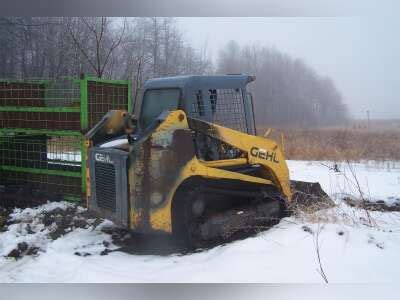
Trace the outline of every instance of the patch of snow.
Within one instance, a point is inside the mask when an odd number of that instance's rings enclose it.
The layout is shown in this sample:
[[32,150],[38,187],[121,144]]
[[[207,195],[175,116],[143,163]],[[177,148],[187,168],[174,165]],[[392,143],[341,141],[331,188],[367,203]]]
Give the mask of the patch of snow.
[[360,192],[357,185],[359,185],[364,198],[372,202],[383,201],[389,205],[397,202],[400,198],[400,162],[373,162],[369,161],[360,163],[352,163],[349,165],[345,163],[336,163],[339,172],[335,171],[335,163],[331,162],[315,161],[300,161],[289,160],[288,165],[290,172],[290,178],[303,181],[319,182],[321,186],[328,194],[334,198],[339,198],[343,196],[349,195],[353,197],[360,198]]
[[23,209],[17,208],[13,210],[13,211],[10,215],[11,219],[17,221],[25,221],[33,219],[35,217],[40,214],[57,209],[60,209],[65,210],[69,207],[75,206],[71,203],[67,202],[49,202],[45,204],[34,208],[27,208]]
[[41,249],[46,249],[47,245],[50,241],[48,235],[52,229],[51,226],[47,227],[36,217],[46,211],[50,211],[58,208],[64,210],[73,205],[66,202],[50,202],[35,208],[15,209],[9,216],[12,221],[17,221],[19,222],[9,226],[7,231],[0,234],[0,256],[6,256],[12,250],[16,248],[19,243],[25,242],[29,245],[33,245]]

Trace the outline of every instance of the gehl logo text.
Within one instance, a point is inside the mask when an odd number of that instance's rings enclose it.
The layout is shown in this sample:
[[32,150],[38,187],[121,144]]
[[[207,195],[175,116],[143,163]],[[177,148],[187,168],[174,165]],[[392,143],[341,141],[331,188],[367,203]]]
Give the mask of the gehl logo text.
[[266,160],[268,160],[275,163],[279,163],[279,162],[276,158],[276,153],[274,152],[269,152],[265,149],[260,148],[256,147],[252,147],[250,151],[250,154],[255,157]]
[[95,153],[95,160],[101,162],[106,163],[113,164],[113,162],[110,157],[110,156],[105,154],[99,153]]

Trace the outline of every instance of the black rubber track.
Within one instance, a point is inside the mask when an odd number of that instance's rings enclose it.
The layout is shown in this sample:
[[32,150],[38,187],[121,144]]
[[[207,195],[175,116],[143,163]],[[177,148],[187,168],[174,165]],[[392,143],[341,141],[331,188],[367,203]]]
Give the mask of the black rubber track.
[[[253,186],[251,191],[247,185],[242,189],[237,189],[233,186],[238,182],[231,182],[232,188],[227,187],[223,182],[221,196],[210,191],[210,186],[214,189],[221,189],[221,187],[217,187],[215,182],[202,179],[195,182],[189,182],[180,187],[177,192],[174,202],[173,209],[173,228],[174,236],[178,243],[189,249],[208,248],[235,240],[245,238],[264,230],[265,230],[278,223],[281,218],[286,215],[286,203],[281,193],[274,186]],[[206,208],[205,213],[201,216],[197,216],[193,214],[192,206],[193,202],[199,199],[206,202]],[[268,212],[261,210],[270,208],[275,211],[272,215],[268,215]],[[208,232],[207,237],[203,237],[206,228],[211,228],[211,232]],[[220,226],[215,226],[219,221],[222,225]],[[237,223],[235,224],[230,224],[230,220]],[[215,207],[219,205],[223,203],[222,207]],[[212,217],[214,222],[209,222]],[[229,192],[223,195],[225,190]],[[242,214],[244,218],[239,218]],[[238,192],[235,196],[235,190]],[[245,220],[241,223],[241,219]]]

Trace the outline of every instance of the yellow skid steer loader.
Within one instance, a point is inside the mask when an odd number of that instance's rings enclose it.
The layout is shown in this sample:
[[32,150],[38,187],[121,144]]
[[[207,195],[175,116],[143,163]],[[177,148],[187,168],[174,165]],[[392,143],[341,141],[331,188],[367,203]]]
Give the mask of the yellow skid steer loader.
[[88,209],[99,216],[110,219],[117,224],[142,233],[164,232],[173,235],[191,247],[198,247],[213,242],[225,241],[240,232],[249,232],[277,222],[286,212],[292,199],[292,193],[288,169],[283,152],[275,141],[256,135],[251,94],[246,91],[246,87],[255,77],[244,75],[226,75],[222,76],[184,76],[154,79],[147,81],[133,113],[122,111],[110,111],[87,135],[88,154],[87,189]]

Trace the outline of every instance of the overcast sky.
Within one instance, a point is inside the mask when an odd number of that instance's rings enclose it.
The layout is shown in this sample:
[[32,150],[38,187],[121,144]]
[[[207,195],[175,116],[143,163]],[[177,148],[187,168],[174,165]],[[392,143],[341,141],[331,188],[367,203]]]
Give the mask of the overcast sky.
[[400,20],[392,16],[380,17],[349,17],[327,18],[252,18],[177,18],[179,25],[182,29],[187,40],[199,50],[206,45],[208,51],[214,60],[218,55],[218,50],[230,40],[234,40],[243,45],[256,42],[262,45],[273,46],[295,57],[301,58],[316,70],[319,74],[329,76],[335,81],[351,111],[352,115],[357,118],[365,118],[366,110],[370,110],[371,118],[400,118],[400,24]]

